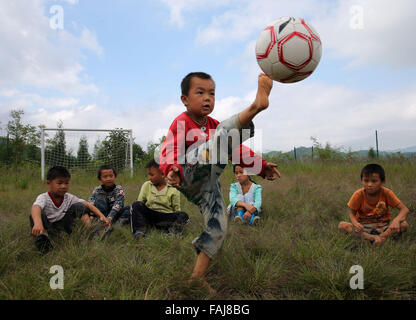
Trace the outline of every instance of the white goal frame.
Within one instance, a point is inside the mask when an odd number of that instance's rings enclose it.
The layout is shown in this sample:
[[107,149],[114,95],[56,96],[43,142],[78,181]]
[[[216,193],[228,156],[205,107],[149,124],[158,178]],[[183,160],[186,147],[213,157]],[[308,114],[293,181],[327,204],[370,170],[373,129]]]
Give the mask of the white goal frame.
[[129,132],[129,145],[130,157],[129,161],[130,167],[130,176],[133,177],[133,129],[124,129],[120,130],[112,129],[78,129],[56,128],[42,128],[41,131],[41,181],[45,180],[45,131],[75,131],[84,132],[88,131],[103,132],[115,132],[113,131],[122,132]]

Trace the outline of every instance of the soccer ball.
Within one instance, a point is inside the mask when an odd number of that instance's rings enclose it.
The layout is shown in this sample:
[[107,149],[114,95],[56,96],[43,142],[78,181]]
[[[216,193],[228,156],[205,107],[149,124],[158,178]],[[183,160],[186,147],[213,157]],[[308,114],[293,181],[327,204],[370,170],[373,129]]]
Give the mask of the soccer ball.
[[322,45],[318,34],[314,28],[302,18],[283,17],[268,25],[260,34],[257,40],[256,47],[256,56],[258,64],[265,74],[274,80],[284,83],[291,83],[300,81],[310,76],[319,63],[322,52]]

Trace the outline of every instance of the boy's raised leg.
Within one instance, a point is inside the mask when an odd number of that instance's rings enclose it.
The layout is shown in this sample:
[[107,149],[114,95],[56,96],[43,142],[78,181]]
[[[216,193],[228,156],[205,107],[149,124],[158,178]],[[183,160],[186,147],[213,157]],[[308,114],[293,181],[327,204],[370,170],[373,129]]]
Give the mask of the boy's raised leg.
[[258,78],[258,88],[255,101],[246,109],[239,113],[239,119],[241,124],[243,128],[247,127],[256,115],[260,112],[268,108],[269,104],[269,97],[271,90],[273,86],[273,80],[268,77],[268,76],[264,74],[260,74]]

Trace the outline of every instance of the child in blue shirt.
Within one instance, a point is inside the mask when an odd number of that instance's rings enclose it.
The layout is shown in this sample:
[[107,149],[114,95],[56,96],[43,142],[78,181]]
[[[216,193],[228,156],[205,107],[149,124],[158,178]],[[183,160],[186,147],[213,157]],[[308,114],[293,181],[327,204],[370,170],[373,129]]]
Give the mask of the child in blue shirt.
[[262,196],[262,187],[254,182],[249,175],[246,175],[243,168],[239,165],[234,165],[232,168],[238,182],[231,184],[229,197],[230,201],[229,209],[231,218],[236,222],[242,224],[246,223],[253,225],[259,222],[260,218],[258,215],[261,210]]

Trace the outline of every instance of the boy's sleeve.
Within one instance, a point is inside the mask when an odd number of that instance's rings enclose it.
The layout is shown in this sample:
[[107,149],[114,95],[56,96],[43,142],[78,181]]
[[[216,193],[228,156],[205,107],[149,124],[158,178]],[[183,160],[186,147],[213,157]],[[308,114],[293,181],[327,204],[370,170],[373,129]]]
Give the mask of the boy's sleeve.
[[124,189],[120,186],[117,191],[116,195],[115,196],[115,201],[111,210],[109,214],[108,213],[108,218],[109,218],[113,219],[117,214],[124,206],[124,202],[125,194]]
[[180,162],[183,162],[185,155],[185,121],[178,121],[175,119],[170,127],[167,135],[165,139],[162,144],[159,167],[165,176],[170,172],[173,166],[176,166],[179,170],[179,174],[182,183],[183,180],[183,171]]
[[259,212],[261,211],[262,199],[262,186],[258,185],[256,185],[254,192],[254,205],[257,209],[258,213]]
[[238,201],[238,189],[237,187],[234,183],[230,185],[230,189],[229,198],[231,206],[235,206],[235,205]]
[[247,170],[247,173],[259,175],[260,177],[265,178],[264,170],[266,165],[267,165],[267,161],[265,160],[259,155],[245,145],[241,144],[241,145],[233,150],[233,158],[238,157],[240,161],[239,165]]
[[177,212],[181,211],[180,196],[180,192],[178,190],[174,189],[174,193],[172,195],[172,206],[173,212]]
[[387,203],[390,207],[394,208],[398,206],[401,202],[398,198],[394,193],[392,190],[386,190],[386,193]]
[[350,199],[348,203],[348,207],[355,211],[357,211],[360,209],[362,201],[363,200],[361,194],[360,190],[359,190],[355,192],[354,193]]
[[44,195],[42,194],[40,195],[38,195],[35,201],[32,206],[36,205],[40,207],[41,209],[45,209],[44,208],[46,204],[46,200]]
[[94,205],[95,204],[96,196],[97,191],[98,187],[95,187],[92,194],[89,198],[87,202]]
[[148,182],[145,182],[142,186],[140,190],[140,191],[137,201],[140,201],[144,203],[145,205],[147,201],[147,196],[146,198],[147,192],[147,186],[149,185]]

